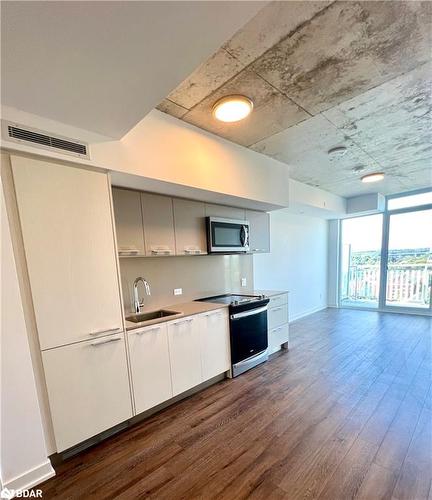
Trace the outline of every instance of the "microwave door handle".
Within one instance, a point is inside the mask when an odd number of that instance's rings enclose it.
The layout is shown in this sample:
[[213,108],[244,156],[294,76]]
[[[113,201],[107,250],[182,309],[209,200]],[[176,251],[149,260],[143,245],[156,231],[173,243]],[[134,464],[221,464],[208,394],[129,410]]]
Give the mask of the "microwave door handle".
[[241,234],[241,243],[242,247],[247,247],[249,243],[249,237],[248,228],[246,225],[242,225]]
[[245,225],[242,225],[241,228],[240,236],[241,246],[244,247],[246,243],[246,237],[247,237],[246,233],[246,229]]

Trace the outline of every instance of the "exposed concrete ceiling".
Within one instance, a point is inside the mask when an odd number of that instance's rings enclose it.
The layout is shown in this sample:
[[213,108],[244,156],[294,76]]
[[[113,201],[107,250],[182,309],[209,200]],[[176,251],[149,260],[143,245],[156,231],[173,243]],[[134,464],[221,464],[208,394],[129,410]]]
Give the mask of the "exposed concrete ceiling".
[[152,109],[195,68],[204,61],[268,2],[242,1],[219,2],[214,1],[1,1],[2,45],[2,104],[10,107],[114,138],[120,138]]
[[[162,101],[158,109],[240,144],[275,158],[288,164],[292,178],[343,196],[351,196],[367,192],[394,193],[432,185],[432,163],[431,98],[432,3],[427,1],[374,1],[368,2],[292,1],[270,3]],[[227,124],[216,121],[212,116],[212,106],[219,98],[231,94],[243,94],[254,100],[254,112],[242,122]],[[385,171],[385,181],[372,185],[362,184],[358,178],[373,171]],[[327,153],[330,148],[342,145],[348,148],[347,154],[339,159],[331,159]]]

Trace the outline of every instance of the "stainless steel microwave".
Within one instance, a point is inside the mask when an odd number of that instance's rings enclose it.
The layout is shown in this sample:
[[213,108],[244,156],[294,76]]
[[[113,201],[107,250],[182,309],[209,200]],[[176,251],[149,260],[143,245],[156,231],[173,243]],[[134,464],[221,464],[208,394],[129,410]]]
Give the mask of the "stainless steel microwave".
[[240,220],[212,217],[207,217],[206,221],[207,229],[207,233],[208,253],[244,253],[249,251],[249,222],[246,220]]

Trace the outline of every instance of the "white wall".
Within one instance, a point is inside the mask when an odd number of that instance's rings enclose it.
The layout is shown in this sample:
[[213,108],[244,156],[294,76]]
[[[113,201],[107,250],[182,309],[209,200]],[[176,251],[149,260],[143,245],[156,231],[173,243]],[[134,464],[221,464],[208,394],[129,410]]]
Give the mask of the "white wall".
[[0,476],[2,485],[10,489],[23,489],[35,485],[55,474],[48,458],[37,395],[18,281],[3,193],[3,184],[0,189],[1,217],[1,244],[0,248],[1,272],[1,307],[0,340],[1,381],[0,389],[1,425],[0,460]]
[[291,321],[324,308],[327,307],[327,221],[320,218],[293,214],[285,209],[276,211],[270,213],[271,233],[271,250],[270,254],[254,255],[254,285],[255,289],[289,290],[289,320]]

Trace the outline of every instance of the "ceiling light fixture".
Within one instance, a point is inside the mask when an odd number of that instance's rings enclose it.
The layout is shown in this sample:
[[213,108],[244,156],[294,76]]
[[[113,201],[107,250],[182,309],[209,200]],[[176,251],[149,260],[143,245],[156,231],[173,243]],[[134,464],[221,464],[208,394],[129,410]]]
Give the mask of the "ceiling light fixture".
[[347,152],[348,151],[346,147],[344,146],[337,146],[328,150],[328,156],[338,158],[344,156]]
[[371,183],[380,181],[384,179],[384,173],[382,172],[377,172],[375,173],[369,174],[362,177],[361,176],[361,181],[364,183]]
[[239,121],[247,117],[251,112],[253,108],[253,102],[247,97],[240,95],[230,95],[232,96],[227,96],[220,99],[214,104],[212,112],[214,117],[218,120],[225,122],[234,122]]

